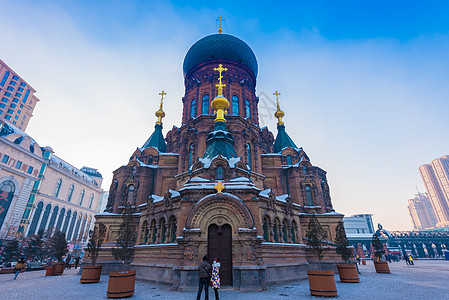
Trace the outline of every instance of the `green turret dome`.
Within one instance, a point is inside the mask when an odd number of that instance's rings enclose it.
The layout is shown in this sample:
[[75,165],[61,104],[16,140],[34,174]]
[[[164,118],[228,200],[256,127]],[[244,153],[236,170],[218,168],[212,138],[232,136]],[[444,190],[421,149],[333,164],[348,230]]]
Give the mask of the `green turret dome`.
[[247,67],[251,70],[255,77],[257,77],[258,69],[257,60],[253,51],[244,41],[234,36],[226,34],[214,34],[205,37],[196,42],[188,51],[185,57],[183,67],[184,75],[188,74],[188,73],[201,63],[204,62],[222,59],[233,61],[241,64]]

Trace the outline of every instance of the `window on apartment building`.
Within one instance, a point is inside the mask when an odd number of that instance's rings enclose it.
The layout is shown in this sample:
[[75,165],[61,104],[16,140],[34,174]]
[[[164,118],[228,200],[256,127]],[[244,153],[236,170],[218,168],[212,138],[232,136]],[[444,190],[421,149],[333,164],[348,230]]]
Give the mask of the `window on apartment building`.
[[[22,103],[26,103],[27,99],[29,95],[30,91],[31,90],[27,89],[26,93],[22,101],[24,102]],[[30,104],[32,104],[32,102],[30,99]]]
[[22,94],[17,92],[15,95],[15,96],[20,98],[22,95]]
[[23,107],[23,105],[21,103],[20,106],[21,110]]
[[17,84],[18,83],[14,81],[10,81],[10,83],[9,84],[13,86],[16,86]]
[[3,114],[3,110],[0,110],[0,115]]
[[12,80],[19,80],[19,77],[17,76],[13,76]]
[[8,102],[9,99],[6,98],[2,98],[1,102],[9,103]]
[[17,115],[13,118],[18,119],[18,115]]
[[13,114],[15,112],[11,109],[8,109],[7,113],[9,114]]
[[23,81],[22,83],[21,81],[20,86],[25,87],[26,87],[26,85]]
[[1,161],[3,161],[1,162],[7,164],[9,160],[10,157],[9,156],[5,154],[5,156],[4,154]]
[[72,184],[69,189],[68,195],[67,197],[67,201],[70,202],[71,202],[72,197],[74,189],[74,184]]
[[19,99],[18,98],[14,98],[13,101],[14,103],[18,103],[19,101]]
[[89,209],[93,208],[92,207],[93,202],[94,198],[94,195],[92,194],[91,193],[90,198]]
[[16,121],[13,121],[14,126],[16,123]]
[[19,93],[20,92],[23,92],[25,90],[22,88],[18,88]]
[[79,205],[82,205],[85,194],[85,190],[83,189],[80,195]]
[[9,91],[14,91],[14,88],[11,86],[10,86],[6,89]]
[[6,108],[6,105],[2,103],[0,103],[0,108]]
[[10,72],[9,71],[5,71],[7,72],[5,73],[3,78],[1,82],[0,83],[1,86],[5,86],[4,85],[6,81],[9,76]]
[[22,162],[21,161],[17,161],[15,165],[16,170],[17,169],[20,169],[22,165]]
[[33,167],[31,166],[29,166],[27,172],[28,174],[32,174],[33,170]]
[[6,114],[5,119],[10,120],[11,119],[11,115],[7,115]]
[[19,110],[18,109],[17,114],[21,114],[21,110]]
[[59,178],[56,184],[54,193],[53,195],[54,197],[58,197],[62,184],[62,180],[63,179]]
[[11,108],[13,109],[17,107],[17,105],[13,104],[11,104],[10,107]]
[[11,95],[11,93],[7,92],[6,91],[4,95],[7,97],[10,97]]

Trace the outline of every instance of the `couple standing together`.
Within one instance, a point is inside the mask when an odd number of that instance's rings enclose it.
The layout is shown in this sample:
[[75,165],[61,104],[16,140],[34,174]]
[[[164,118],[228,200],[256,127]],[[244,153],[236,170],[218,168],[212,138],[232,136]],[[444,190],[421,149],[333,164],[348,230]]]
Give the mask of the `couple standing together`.
[[212,266],[207,262],[207,256],[203,256],[203,260],[199,265],[198,269],[199,277],[199,287],[197,296],[197,300],[200,300],[201,295],[203,287],[205,291],[205,299],[208,300],[208,291],[209,283],[214,290],[215,294],[215,299],[217,300],[219,299],[218,290],[220,287],[220,280],[219,273],[220,263],[218,258],[214,259]]

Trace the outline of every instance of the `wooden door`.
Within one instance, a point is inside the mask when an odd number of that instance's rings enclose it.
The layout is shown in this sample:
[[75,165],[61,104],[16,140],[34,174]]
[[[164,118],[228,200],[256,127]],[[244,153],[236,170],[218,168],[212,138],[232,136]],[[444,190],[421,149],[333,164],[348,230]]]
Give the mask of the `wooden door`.
[[214,258],[220,258],[221,267],[220,270],[220,275],[221,285],[232,285],[232,229],[230,225],[226,224],[220,227],[214,224],[211,224],[208,229],[208,257],[210,262],[213,262]]

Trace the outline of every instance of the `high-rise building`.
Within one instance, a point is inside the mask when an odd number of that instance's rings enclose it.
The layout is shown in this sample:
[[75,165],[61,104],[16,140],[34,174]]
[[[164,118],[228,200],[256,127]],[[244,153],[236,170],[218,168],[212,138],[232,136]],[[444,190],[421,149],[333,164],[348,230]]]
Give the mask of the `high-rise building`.
[[426,164],[419,167],[419,170],[434,210],[436,214],[437,222],[437,227],[449,225],[449,155],[446,155],[440,158],[434,159],[430,164]]
[[30,119],[33,115],[34,108],[39,100],[34,94],[36,91],[16,73],[0,59],[0,120],[5,120],[13,125],[22,131],[25,131]]
[[421,230],[431,228],[436,226],[437,222],[436,216],[431,203],[426,193],[417,193],[414,199],[409,199],[408,202],[409,203],[408,207],[410,215],[412,219],[413,225],[415,230]]

